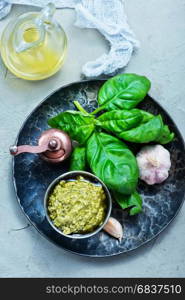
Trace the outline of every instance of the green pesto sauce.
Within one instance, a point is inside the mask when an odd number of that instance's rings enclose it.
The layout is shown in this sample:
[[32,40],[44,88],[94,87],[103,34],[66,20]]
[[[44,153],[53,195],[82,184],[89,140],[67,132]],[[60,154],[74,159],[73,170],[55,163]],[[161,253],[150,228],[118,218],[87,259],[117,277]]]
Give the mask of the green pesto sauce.
[[79,233],[86,233],[91,232],[103,223],[106,215],[106,196],[104,191],[101,185],[97,185],[90,182],[79,176],[76,180],[70,181],[60,181],[55,187],[52,193],[50,194],[48,204],[48,209],[49,215],[55,226],[59,228],[64,234]]

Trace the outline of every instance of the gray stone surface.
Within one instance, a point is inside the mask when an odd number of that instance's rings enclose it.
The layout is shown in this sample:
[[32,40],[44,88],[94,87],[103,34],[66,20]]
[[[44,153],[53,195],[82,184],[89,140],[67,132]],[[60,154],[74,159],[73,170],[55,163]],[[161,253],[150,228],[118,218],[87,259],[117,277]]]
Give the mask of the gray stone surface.
[[[60,72],[49,79],[39,82],[28,82],[17,78],[6,70],[0,60],[0,118],[1,122],[0,133],[0,185],[1,189],[0,210],[0,277],[156,277],[185,277],[185,259],[184,255],[185,247],[185,204],[174,221],[156,240],[136,251],[116,257],[103,259],[92,259],[78,256],[68,253],[52,244],[38,234],[36,230],[30,226],[18,206],[11,180],[11,159],[8,151],[9,145],[13,143],[20,127],[25,118],[36,105],[46,96],[60,86],[80,79],[81,66],[87,61],[95,58],[108,49],[107,43],[97,31],[77,28],[73,26],[75,16],[73,10],[57,10],[57,15],[67,33],[69,40],[68,55],[65,64]],[[184,119],[185,109],[184,96],[185,90],[184,80],[185,76],[185,43],[184,39],[185,25],[184,15],[185,11],[185,0],[165,0],[161,1],[131,0],[126,2],[126,7],[131,25],[141,42],[141,48],[133,57],[125,71],[147,75],[152,81],[151,95],[160,102],[176,122],[181,132],[185,138],[185,123]],[[0,33],[11,18],[27,11],[35,9],[30,7],[14,7],[9,17],[0,22]]]

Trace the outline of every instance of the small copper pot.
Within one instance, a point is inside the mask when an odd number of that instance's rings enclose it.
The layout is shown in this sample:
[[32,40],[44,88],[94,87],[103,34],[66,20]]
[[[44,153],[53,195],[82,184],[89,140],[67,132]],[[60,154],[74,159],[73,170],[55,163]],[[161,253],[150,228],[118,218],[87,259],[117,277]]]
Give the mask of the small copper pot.
[[17,146],[15,145],[10,147],[10,151],[11,155],[18,155],[26,152],[31,153],[40,154],[41,158],[50,163],[59,163],[66,159],[70,154],[72,150],[72,143],[70,138],[64,131],[56,129],[50,129],[43,132],[38,141],[38,145],[37,146],[25,145]]

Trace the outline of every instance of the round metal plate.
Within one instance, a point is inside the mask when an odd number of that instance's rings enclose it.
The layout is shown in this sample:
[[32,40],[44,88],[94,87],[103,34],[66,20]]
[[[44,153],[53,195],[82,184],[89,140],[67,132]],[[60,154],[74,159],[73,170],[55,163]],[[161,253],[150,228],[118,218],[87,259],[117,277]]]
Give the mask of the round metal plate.
[[[138,190],[141,194],[143,199],[143,212],[135,216],[130,217],[127,212],[123,210],[115,203],[113,203],[112,215],[120,221],[124,228],[124,237],[121,243],[103,231],[92,237],[82,240],[70,239],[63,237],[53,229],[47,221],[44,209],[44,195],[47,188],[52,181],[58,176],[68,171],[69,165],[69,159],[58,165],[51,165],[44,161],[37,155],[25,153],[13,158],[13,169],[14,183],[19,204],[26,216],[39,232],[51,241],[61,247],[74,253],[87,256],[100,257],[117,255],[138,248],[155,237],[169,224],[176,215],[183,203],[185,191],[185,149],[183,140],[175,124],[165,110],[155,101],[148,95],[139,107],[155,114],[160,113],[165,121],[175,133],[175,140],[164,146],[170,151],[171,155],[172,165],[168,179],[163,183],[158,185],[148,186],[143,182],[139,182]],[[71,84],[58,90],[38,105],[25,121],[18,135],[17,140],[17,145],[28,144],[36,145],[39,137],[44,130],[48,129],[47,120],[62,111],[69,109],[75,109],[73,101],[78,100],[85,109],[90,112],[97,106],[97,91],[104,81],[100,80],[95,80],[91,81],[84,81]],[[142,145],[138,145],[134,151],[138,151]]]

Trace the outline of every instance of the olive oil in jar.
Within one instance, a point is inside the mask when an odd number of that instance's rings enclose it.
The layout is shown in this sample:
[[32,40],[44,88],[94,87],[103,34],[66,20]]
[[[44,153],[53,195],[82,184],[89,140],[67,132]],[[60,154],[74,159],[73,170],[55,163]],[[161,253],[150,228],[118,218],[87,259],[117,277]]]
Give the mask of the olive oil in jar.
[[9,23],[2,36],[0,49],[2,58],[6,66],[12,73],[21,78],[29,80],[40,80],[49,77],[58,71],[63,64],[66,52],[67,44],[67,38],[61,26],[57,22],[52,22],[51,17],[48,20],[48,10],[52,8],[47,6],[41,13],[30,13],[20,16],[16,22]]

